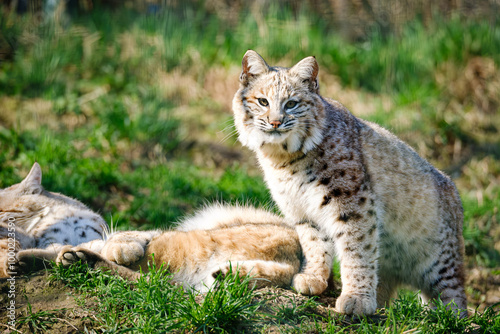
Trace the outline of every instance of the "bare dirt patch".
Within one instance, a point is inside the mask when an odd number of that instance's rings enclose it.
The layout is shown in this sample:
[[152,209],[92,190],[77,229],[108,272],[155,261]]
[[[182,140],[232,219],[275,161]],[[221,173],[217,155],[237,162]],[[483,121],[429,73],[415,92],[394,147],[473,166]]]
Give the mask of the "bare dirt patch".
[[498,269],[494,270],[482,268],[472,268],[468,274],[467,283],[468,302],[479,310],[483,310],[492,305],[500,303],[500,270]]
[[6,324],[11,320],[8,316],[6,307],[12,302],[9,296],[11,289],[11,282],[6,279],[0,279],[0,321],[2,333],[31,333],[35,332],[54,333],[80,333],[95,327],[92,310],[97,302],[91,298],[79,301],[80,294],[75,290],[66,286],[60,281],[50,281],[48,271],[43,271],[37,274],[26,277],[19,277],[15,279],[15,320],[16,326],[15,330],[9,329]]

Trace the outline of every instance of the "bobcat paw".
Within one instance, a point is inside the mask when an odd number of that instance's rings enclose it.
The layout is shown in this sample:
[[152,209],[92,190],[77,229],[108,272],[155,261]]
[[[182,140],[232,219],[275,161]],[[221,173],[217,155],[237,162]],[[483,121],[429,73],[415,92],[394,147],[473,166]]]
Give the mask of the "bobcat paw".
[[56,260],[56,263],[61,264],[66,267],[79,261],[87,263],[92,265],[98,260],[93,252],[84,248],[68,246],[64,246],[61,251],[60,251]]
[[120,265],[129,266],[134,263],[140,260],[145,254],[144,247],[140,242],[134,241],[129,243],[118,242],[116,243],[110,242],[102,249],[101,253],[106,259],[114,262]]
[[373,296],[350,294],[346,294],[342,293],[337,299],[336,304],[336,308],[337,312],[346,314],[367,315],[371,315],[375,313],[376,309],[376,298],[372,297]]
[[292,286],[298,293],[305,295],[319,295],[327,289],[328,285],[328,281],[318,276],[307,274],[297,274],[293,277]]

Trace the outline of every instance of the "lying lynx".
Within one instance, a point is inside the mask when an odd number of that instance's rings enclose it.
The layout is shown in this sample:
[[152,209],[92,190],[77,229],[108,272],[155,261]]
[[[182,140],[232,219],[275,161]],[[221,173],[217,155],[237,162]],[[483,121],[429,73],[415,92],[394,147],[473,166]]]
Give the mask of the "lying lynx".
[[314,57],[307,57],[291,68],[271,67],[255,51],[248,51],[243,58],[239,89],[233,99],[234,119],[241,143],[256,152],[257,157],[272,195],[288,222],[296,224],[305,259],[305,267],[293,278],[293,286],[302,293],[314,295],[324,292],[332,267],[332,256],[337,254],[341,265],[342,293],[336,303],[337,311],[349,314],[371,314],[388,302],[400,285],[408,285],[420,290],[426,299],[441,297],[444,303],[455,302],[459,309],[466,310],[466,298],[464,290],[463,243],[462,231],[463,211],[458,193],[452,181],[417,154],[414,150],[383,128],[353,116],[340,102],[323,98],[319,93],[318,78],[318,65]]
[[[0,277],[7,277],[17,272],[9,268],[9,264],[14,262],[16,253],[20,250],[31,248],[48,249],[57,254],[63,245],[76,245],[102,238],[104,231],[107,227],[106,222],[97,214],[78,201],[62,195],[44,190],[41,184],[42,173],[39,163],[35,163],[28,175],[22,182],[0,190]],[[32,265],[44,266],[43,261],[39,261]],[[92,248],[92,242],[85,246]]]
[[[240,276],[251,274],[256,280],[257,286],[290,286],[294,275],[299,271],[301,260],[301,250],[298,237],[293,227],[287,226],[280,217],[263,210],[247,207],[227,206],[218,205],[208,207],[179,225],[174,231],[132,231],[115,233],[105,242],[91,250],[81,246],[77,247],[65,246],[57,256],[57,262],[67,266],[81,259],[96,266],[112,269],[119,275],[132,280],[139,278],[138,268],[148,272],[148,261],[152,261],[152,255],[157,266],[163,263],[168,265],[168,269],[173,275],[173,281],[183,284],[187,287],[203,292],[212,286],[218,274],[226,274],[230,268],[238,268]],[[57,254],[48,250],[26,250],[18,253],[19,271],[23,271],[23,264],[29,267],[30,259],[34,256],[40,258],[54,258]]]

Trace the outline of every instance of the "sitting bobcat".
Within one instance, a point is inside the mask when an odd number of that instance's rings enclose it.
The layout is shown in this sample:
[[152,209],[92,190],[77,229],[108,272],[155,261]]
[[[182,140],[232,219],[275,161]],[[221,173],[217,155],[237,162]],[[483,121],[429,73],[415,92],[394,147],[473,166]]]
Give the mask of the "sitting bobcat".
[[183,283],[185,287],[204,292],[211,287],[219,274],[225,275],[232,268],[237,268],[241,276],[249,274],[255,279],[256,287],[271,286],[290,287],[293,277],[299,270],[301,262],[301,250],[298,237],[293,227],[287,226],[280,217],[266,211],[255,208],[217,205],[206,208],[171,231],[135,231],[114,233],[104,245],[100,254],[81,247],[65,246],[60,253],[56,261],[66,266],[79,260],[89,262],[98,267],[110,268],[123,277],[134,280],[139,277],[138,269],[148,270],[147,262],[152,260],[152,253],[157,266],[163,263],[168,264],[168,269],[173,275],[173,282]]
[[[86,247],[92,249],[94,243],[91,241],[102,239],[104,232],[108,226],[101,216],[92,211],[80,202],[63,195],[47,191],[41,186],[42,172],[40,166],[35,162],[26,178],[21,182],[4,189],[0,189],[0,277],[6,277],[16,274],[15,267],[9,268],[16,262],[15,255],[19,250],[31,248],[46,249],[53,253],[57,254],[63,245],[78,245],[84,243]],[[31,266],[43,268],[44,261],[35,261]]]
[[327,280],[331,272],[333,254],[339,257],[341,269],[342,293],[335,303],[339,312],[350,314],[373,314],[377,306],[384,307],[400,285],[408,285],[420,290],[426,300],[440,296],[445,304],[453,301],[459,309],[465,310],[467,305],[464,289],[463,242],[462,231],[463,211],[458,193],[452,180],[416,154],[414,150],[383,128],[354,116],[339,102],[322,97],[319,92],[318,79],[318,65],[314,57],[307,57],[291,68],[271,67],[256,52],[249,50],[243,57],[239,88],[233,99],[234,119],[241,143],[256,152],[257,157],[272,195],[288,222],[296,224],[305,258],[304,269],[293,278],[293,287],[305,294],[320,294],[327,286]]

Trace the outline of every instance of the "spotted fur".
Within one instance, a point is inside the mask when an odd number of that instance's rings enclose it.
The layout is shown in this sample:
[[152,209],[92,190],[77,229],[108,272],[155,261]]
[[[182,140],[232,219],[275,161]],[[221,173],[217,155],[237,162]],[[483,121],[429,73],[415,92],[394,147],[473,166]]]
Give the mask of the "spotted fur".
[[371,314],[388,302],[400,285],[408,285],[421,291],[425,300],[440,297],[446,303],[453,301],[458,309],[465,310],[462,222],[463,212],[460,198],[452,181],[421,157],[412,149],[383,128],[354,116],[339,102],[323,98],[319,93],[318,78],[318,65],[314,57],[307,57],[291,68],[270,67],[256,52],[249,50],[243,58],[239,89],[233,100],[234,119],[241,143],[255,151],[274,199],[289,222],[295,223],[306,259],[303,270],[293,278],[293,286],[302,293],[313,295],[322,293],[326,288],[334,254],[339,258],[341,266],[342,292],[336,303],[338,311],[349,314]]
[[9,270],[9,258],[20,250],[29,248],[44,249],[52,248],[53,252],[58,252],[63,245],[77,245],[95,240],[102,240],[107,225],[100,215],[92,211],[79,201],[60,194],[47,191],[41,185],[42,172],[39,164],[35,163],[27,177],[22,182],[0,190],[0,277],[5,277],[16,271]]

